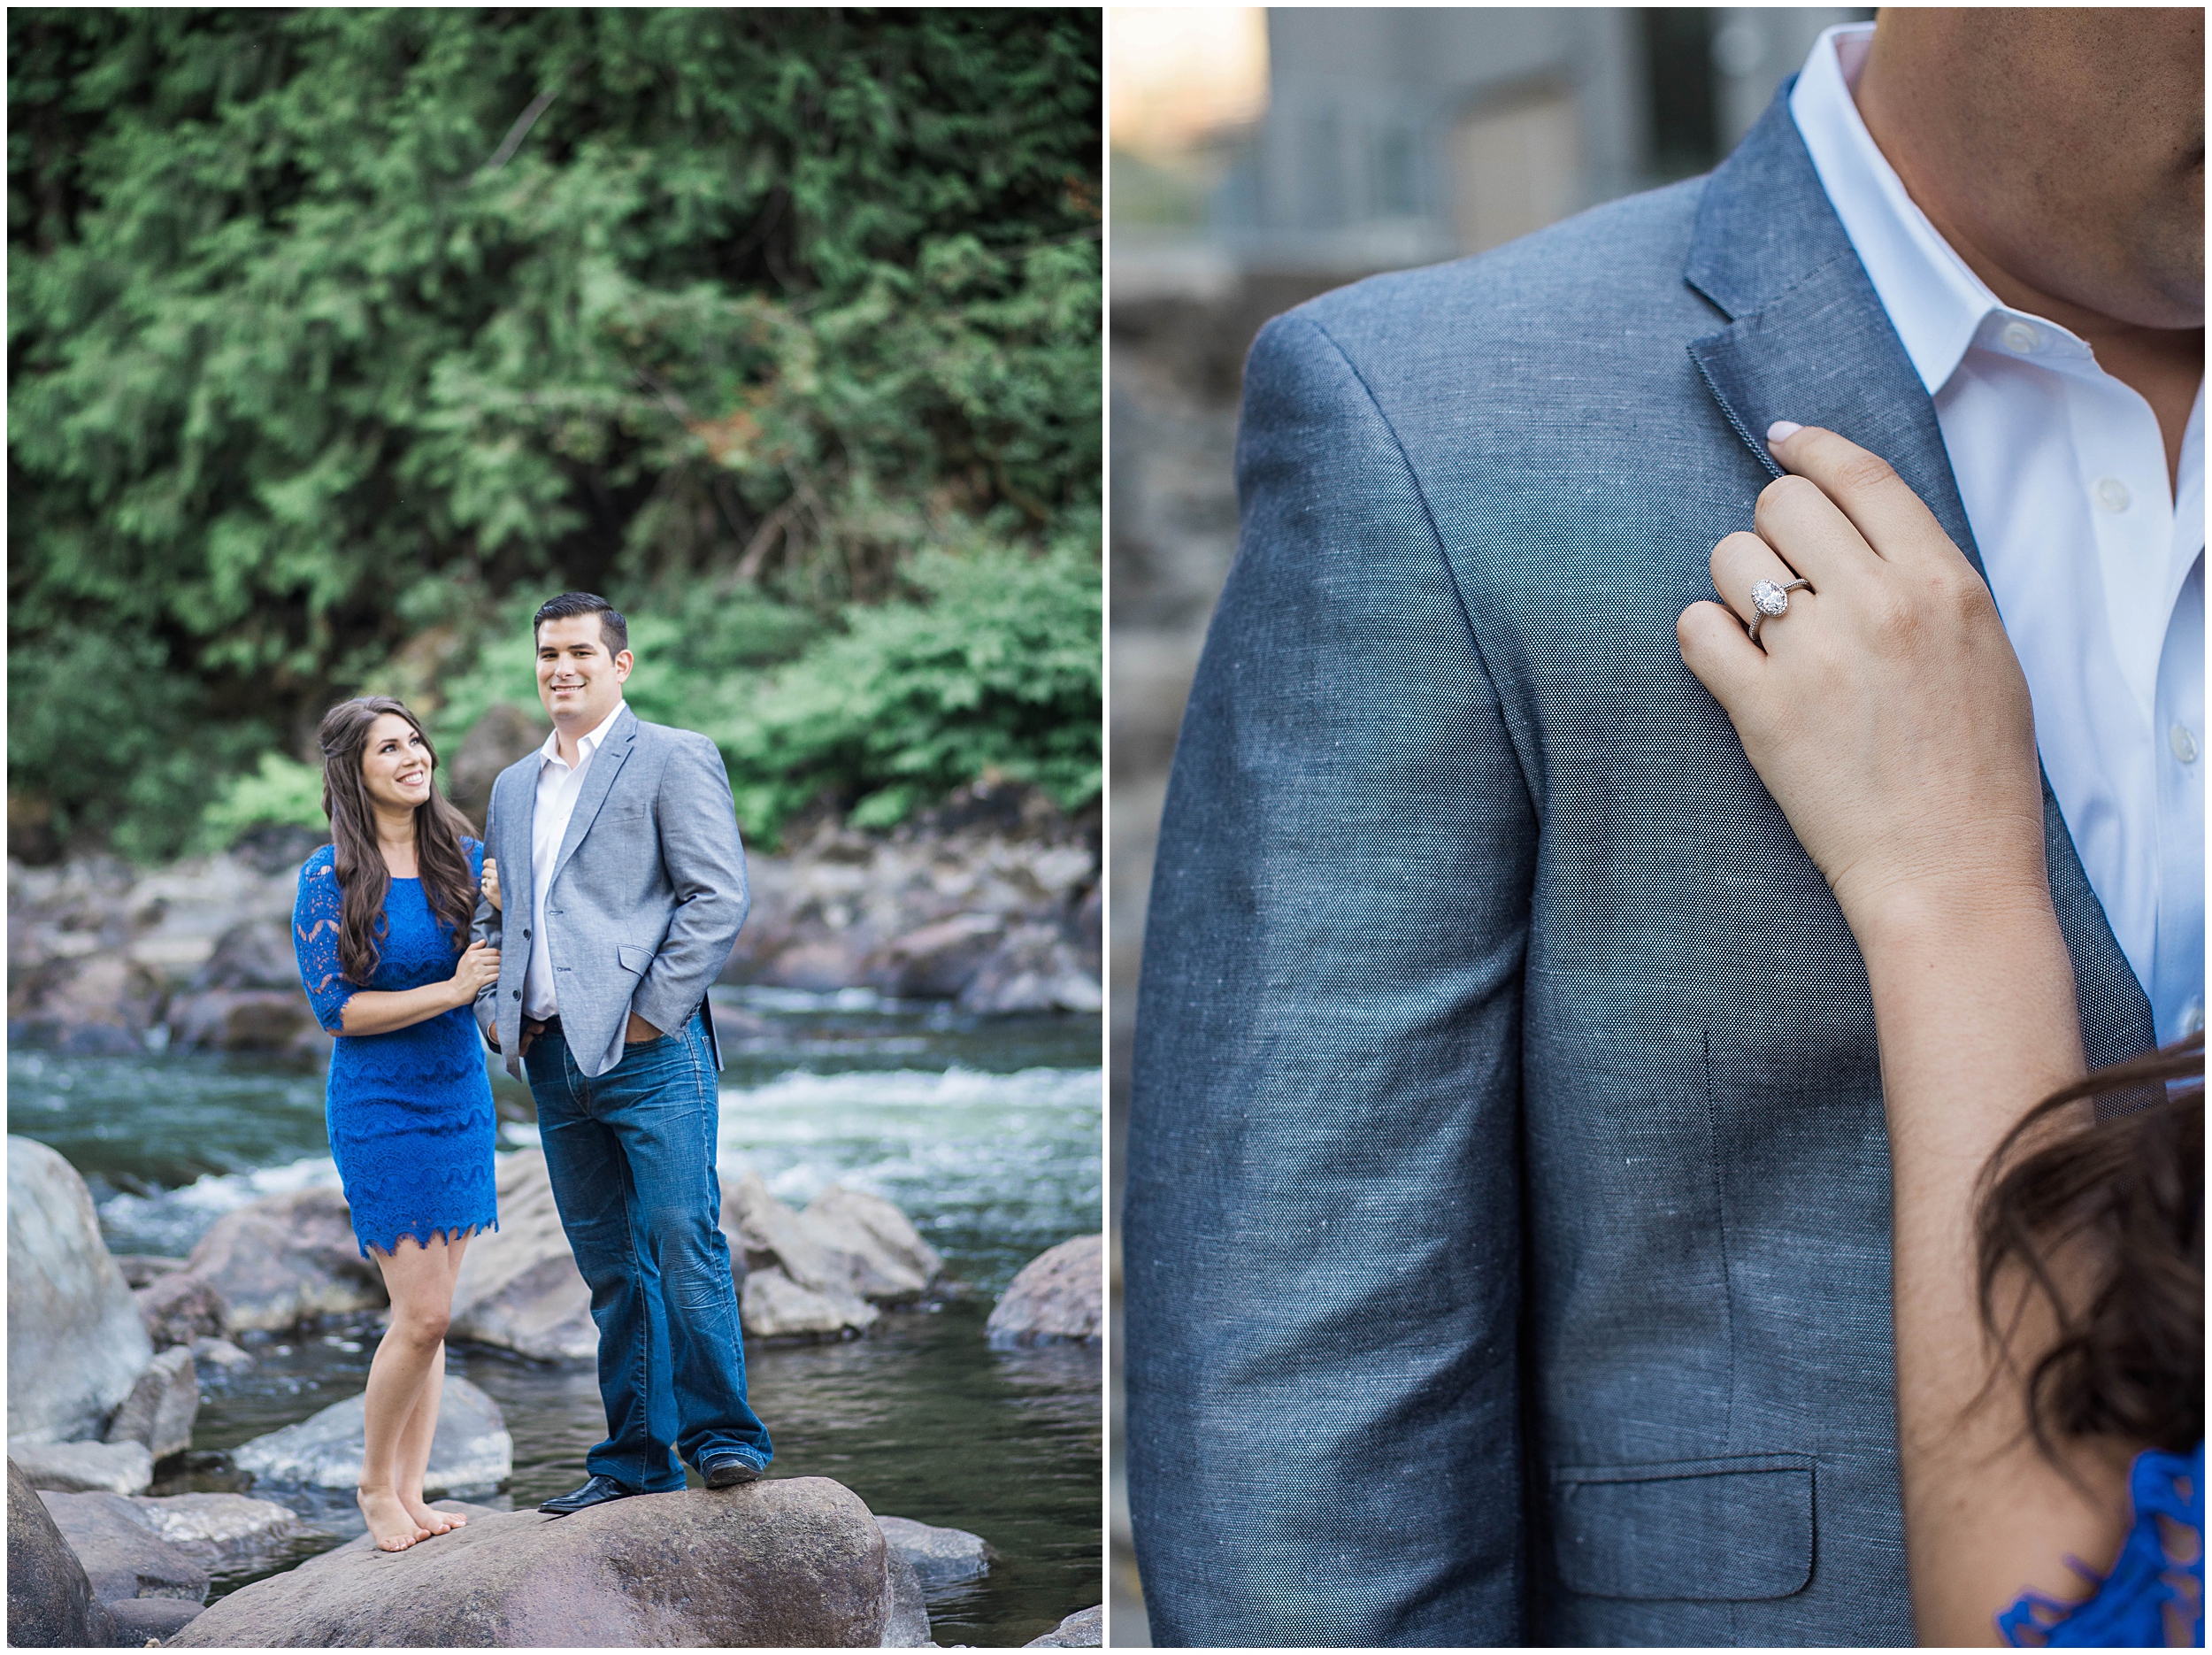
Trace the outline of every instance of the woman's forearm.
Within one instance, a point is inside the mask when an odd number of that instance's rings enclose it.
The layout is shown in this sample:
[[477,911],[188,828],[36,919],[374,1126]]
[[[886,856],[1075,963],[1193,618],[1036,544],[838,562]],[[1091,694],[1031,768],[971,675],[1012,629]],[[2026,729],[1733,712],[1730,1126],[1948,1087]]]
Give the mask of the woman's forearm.
[[403,991],[357,990],[346,1001],[342,1012],[342,1034],[356,1036],[387,1033],[414,1025],[470,1002],[459,996],[457,979]]
[[[2124,1464],[2106,1449],[2082,1447],[2068,1466],[2092,1491],[2086,1496],[2041,1456],[2025,1426],[2023,1378],[2055,1336],[2047,1305],[2021,1295],[2021,1277],[1999,1282],[2001,1326],[2016,1311],[2008,1365],[1985,1335],[1978,1305],[1975,1209],[1981,1173],[2007,1135],[2035,1103],[2083,1074],[2073,969],[2040,880],[2032,885],[1928,898],[1858,924],[1875,1006],[1892,1154],[1894,1321],[1901,1483],[1916,1625],[1924,1644],[1994,1644],[1993,1617],[2031,1587],[2061,1598],[2078,1596],[2083,1583],[2066,1561],[2070,1554],[2101,1567],[2110,1564],[2125,1528]],[[2087,1105],[2051,1127],[2065,1131],[2085,1121]],[[2070,1271],[2063,1256],[2051,1261],[2062,1281]]]

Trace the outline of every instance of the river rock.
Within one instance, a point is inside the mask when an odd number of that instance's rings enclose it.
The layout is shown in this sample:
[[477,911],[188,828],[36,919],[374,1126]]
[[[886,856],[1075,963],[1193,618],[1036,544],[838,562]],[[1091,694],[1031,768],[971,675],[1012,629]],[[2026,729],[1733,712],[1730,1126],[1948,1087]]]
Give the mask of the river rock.
[[542,1151],[532,1150],[500,1156],[495,1173],[501,1228],[471,1241],[457,1282],[448,1337],[498,1346],[541,1361],[592,1361],[597,1351],[597,1329],[590,1316],[590,1291],[577,1268],[556,1206]]
[[908,1303],[921,1297],[941,1272],[941,1257],[923,1238],[896,1205],[883,1197],[832,1183],[821,1191],[799,1217],[801,1227],[810,1237],[846,1261],[847,1286],[853,1294],[878,1304]]
[[256,1365],[254,1357],[228,1339],[204,1337],[194,1341],[191,1349],[196,1367],[211,1367],[226,1372],[238,1372],[251,1368]]
[[154,1358],[113,1418],[105,1439],[110,1444],[133,1441],[145,1446],[156,1462],[188,1447],[200,1401],[195,1362],[190,1349],[179,1346],[164,1350]]
[[1075,1613],[1064,1618],[1055,1629],[1030,1641],[1022,1647],[1062,1648],[1096,1648],[1102,1646],[1103,1626],[1102,1605]]
[[824,1478],[768,1479],[722,1491],[694,1490],[634,1497],[556,1519],[536,1512],[475,1513],[467,1526],[394,1555],[374,1552],[366,1536],[290,1571],[244,1587],[215,1604],[177,1636],[181,1647],[881,1647],[894,1598],[884,1539],[864,1505],[849,1490]]
[[[231,1451],[232,1464],[263,1482],[349,1490],[358,1486],[364,1442],[363,1398],[357,1395],[332,1405],[299,1423],[249,1441]],[[449,1372],[444,1380],[440,1413],[425,1482],[428,1493],[493,1488],[506,1482],[511,1473],[513,1443],[495,1401],[476,1386]]]
[[1077,940],[1064,924],[1048,921],[1025,925],[1010,931],[959,991],[958,1009],[977,1014],[999,1015],[1061,1012],[1097,1012],[1103,1004],[1098,977],[1085,969]]
[[199,1338],[220,1336],[227,1324],[228,1306],[219,1291],[205,1277],[181,1267],[177,1272],[158,1277],[135,1290],[134,1297],[150,1338],[157,1348],[190,1344]]
[[492,783],[504,768],[541,746],[550,727],[538,714],[503,702],[491,707],[476,720],[452,753],[446,778],[449,797],[481,834]]
[[283,1505],[233,1493],[193,1493],[167,1497],[136,1496],[130,1502],[152,1532],[210,1574],[237,1572],[264,1566],[284,1559],[303,1545],[326,1537],[323,1531],[305,1523]]
[[1102,1236],[1093,1235],[1071,1239],[1048,1250],[1023,1267],[997,1302],[986,1324],[987,1337],[993,1347],[1005,1347],[1065,1340],[1095,1343],[1099,1340],[1102,1297]]
[[745,1332],[758,1337],[835,1338],[865,1330],[878,1320],[881,1312],[861,1298],[834,1289],[825,1293],[795,1283],[780,1267],[772,1266],[749,1272],[741,1299],[741,1318]]
[[167,1019],[173,1048],[180,1051],[278,1051],[319,1043],[320,1029],[309,1003],[296,982],[288,989],[212,989],[180,997],[170,1004]]
[[388,1302],[380,1274],[358,1249],[343,1193],[334,1189],[315,1187],[265,1198],[223,1215],[194,1248],[190,1256],[190,1270],[214,1287],[228,1305],[226,1332],[285,1329],[311,1316],[383,1307]]
[[933,1526],[895,1516],[879,1516],[877,1520],[892,1549],[913,1567],[926,1591],[969,1583],[984,1577],[999,1554],[979,1536],[956,1528]]
[[117,1642],[113,1620],[94,1595],[85,1570],[29,1481],[11,1458],[8,1469],[7,1643],[15,1647],[111,1647]]
[[85,1182],[59,1153],[31,1139],[11,1135],[8,1142],[8,1436],[51,1443],[98,1436],[152,1358],[153,1349],[131,1290],[108,1253]]
[[924,1589],[911,1564],[895,1548],[888,1548],[886,1556],[891,1590],[891,1606],[879,1648],[911,1648],[932,1647],[933,1643]]
[[749,1270],[779,1266],[787,1279],[816,1293],[851,1295],[851,1266],[807,1228],[796,1212],[771,1195],[757,1171],[749,1171],[738,1181],[723,1180],[723,1227],[735,1253],[741,1251]]
[[48,1043],[74,1053],[127,1053],[144,1051],[146,1033],[158,1021],[165,994],[159,978],[118,948],[79,957],[50,960],[10,987],[8,1015],[10,1040]]
[[187,1261],[181,1259],[144,1254],[111,1254],[118,1269],[133,1290],[143,1289],[164,1277],[185,1272],[188,1268]]
[[[196,990],[273,990],[288,992],[296,1001],[304,1005],[290,919],[265,914],[231,926],[217,939],[211,954],[192,978],[189,986]],[[286,858],[294,874],[308,852],[303,851],[299,857]]]
[[196,1605],[204,1602],[210,1582],[209,1573],[196,1559],[157,1534],[134,1500],[113,1493],[42,1493],[40,1497],[81,1563],[96,1597],[111,1606],[120,1601],[141,1597],[183,1598]]
[[142,1492],[152,1482],[153,1457],[146,1445],[138,1442],[40,1443],[19,1437],[9,1442],[8,1454],[36,1489],[65,1492],[102,1491],[126,1495]]
[[969,912],[931,923],[891,940],[866,961],[862,971],[867,984],[895,998],[955,998],[996,947],[1006,930],[1006,920],[1001,915]]

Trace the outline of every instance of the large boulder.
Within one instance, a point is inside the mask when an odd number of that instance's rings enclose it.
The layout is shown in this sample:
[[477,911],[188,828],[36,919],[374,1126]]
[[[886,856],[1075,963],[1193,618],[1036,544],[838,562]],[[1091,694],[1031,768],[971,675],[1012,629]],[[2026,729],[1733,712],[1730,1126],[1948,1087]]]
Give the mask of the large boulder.
[[156,1347],[188,1346],[199,1339],[219,1336],[228,1324],[229,1306],[218,1289],[206,1278],[184,1268],[180,1259],[176,1271],[154,1276],[145,1283],[134,1282],[134,1297],[150,1339]]
[[1097,1012],[1102,1005],[1102,991],[1094,967],[1087,968],[1080,943],[1066,924],[1047,920],[1025,925],[1010,931],[960,990],[956,1003],[960,1010],[979,1014],[1002,1015],[1060,1012]]
[[133,1598],[164,1597],[203,1603],[210,1583],[210,1574],[193,1556],[165,1540],[147,1522],[137,1504],[127,1497],[108,1493],[42,1493],[39,1496],[83,1566],[96,1597],[108,1605]]
[[227,1331],[286,1329],[310,1317],[383,1307],[388,1301],[379,1271],[360,1252],[343,1193],[334,1189],[316,1187],[265,1198],[223,1215],[191,1251],[190,1270],[212,1286],[227,1305]]
[[26,1439],[12,1439],[8,1445],[9,1457],[35,1489],[65,1492],[101,1491],[122,1495],[138,1494],[150,1486],[154,1458],[146,1445],[136,1442],[37,1443]]
[[[365,1434],[363,1397],[356,1396],[329,1405],[304,1420],[245,1443],[231,1451],[232,1465],[265,1483],[350,1490],[359,1483]],[[426,1491],[438,1493],[495,1488],[508,1480],[512,1471],[513,1442],[495,1400],[472,1383],[449,1373],[444,1380],[440,1413],[425,1481]]]
[[105,1440],[111,1443],[134,1442],[145,1446],[155,1461],[188,1448],[200,1400],[194,1358],[189,1348],[179,1346],[164,1350],[150,1363],[113,1418]]
[[108,1647],[117,1642],[113,1620],[95,1596],[84,1568],[33,1486],[11,1458],[8,1468],[7,1643],[15,1647]]
[[290,1571],[240,1589],[193,1620],[175,1640],[182,1647],[880,1647],[892,1615],[893,1590],[884,1540],[866,1506],[847,1489],[823,1478],[765,1480],[720,1491],[696,1490],[634,1497],[555,1520],[537,1512],[475,1513],[467,1526],[394,1555],[374,1552],[367,1536]]
[[448,796],[481,834],[493,783],[501,771],[541,746],[551,727],[537,714],[503,702],[492,707],[476,720],[451,755],[445,779]]
[[1099,1340],[1102,1303],[1102,1235],[1094,1235],[1070,1239],[1050,1249],[1023,1267],[995,1306],[986,1324],[987,1339],[996,1348],[1064,1341],[1095,1343]]
[[1007,928],[1002,915],[966,912],[920,927],[887,943],[866,962],[864,973],[867,984],[897,998],[954,999],[995,950]]
[[[192,989],[287,990],[303,1005],[295,941],[289,919],[265,915],[242,920],[228,928],[217,939],[212,952],[190,981]],[[288,859],[295,873],[307,852]]]
[[448,1337],[502,1347],[536,1360],[588,1362],[595,1359],[598,1331],[590,1316],[590,1291],[578,1271],[554,1201],[544,1157],[536,1150],[500,1156],[495,1172],[500,1228],[471,1240],[457,1284]]
[[164,997],[163,984],[155,974],[119,949],[50,960],[10,986],[8,1020],[10,1040],[52,1044],[67,1052],[125,1053],[143,1051],[146,1034],[158,1020]]
[[59,1153],[31,1139],[11,1135],[8,1143],[8,1437],[50,1443],[98,1436],[153,1357],[153,1348],[127,1283],[108,1253],[85,1182]]
[[979,1536],[953,1528],[933,1526],[895,1516],[879,1516],[878,1520],[888,1545],[914,1568],[926,1590],[933,1591],[972,1582],[984,1577],[999,1554]]

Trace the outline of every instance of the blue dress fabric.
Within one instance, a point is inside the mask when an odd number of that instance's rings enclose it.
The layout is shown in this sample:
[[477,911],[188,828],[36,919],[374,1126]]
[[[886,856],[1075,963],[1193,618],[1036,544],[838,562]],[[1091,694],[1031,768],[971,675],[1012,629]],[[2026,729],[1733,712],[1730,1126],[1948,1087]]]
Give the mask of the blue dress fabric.
[[[346,980],[337,948],[342,901],[331,845],[316,851],[301,869],[294,919],[296,951],[303,983],[321,1027],[338,1036],[329,1066],[326,1106],[327,1134],[365,1258],[372,1246],[389,1252],[403,1235],[425,1245],[439,1231],[449,1236],[497,1226],[494,1170],[496,1124],[481,1042],[470,1006],[458,1007],[403,1028],[366,1036],[340,1034],[344,1005],[357,990],[403,991],[450,980],[458,957],[452,928],[432,911],[419,879],[390,881],[377,967],[365,985]],[[464,839],[472,868],[480,878],[483,846]]]
[[2153,1450],[2139,1454],[2131,1468],[2129,1486],[2135,1519],[2111,1571],[2101,1578],[2078,1563],[2074,1564],[2096,1588],[2088,1598],[2070,1605],[2030,1591],[1996,1619],[2001,1639],[2010,1647],[2204,1647],[2204,1443],[2200,1441],[2192,1457]]

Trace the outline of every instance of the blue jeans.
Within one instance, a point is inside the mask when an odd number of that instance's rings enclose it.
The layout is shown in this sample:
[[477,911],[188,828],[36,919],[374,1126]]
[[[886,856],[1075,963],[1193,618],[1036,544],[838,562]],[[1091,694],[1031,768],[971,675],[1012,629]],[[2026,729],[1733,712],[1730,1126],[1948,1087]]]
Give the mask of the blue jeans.
[[683,1029],[626,1048],[616,1068],[595,1078],[581,1072],[557,1026],[534,1040],[524,1057],[557,1205],[578,1266],[591,1291],[592,1314],[599,1332],[598,1372],[610,1434],[587,1454],[587,1467],[640,1491],[682,1489],[683,1466],[732,1451],[758,1469],[772,1457],[768,1432],[747,1404],[741,1323],[727,1244],[718,1227],[716,1076],[703,1022],[695,1016]]

